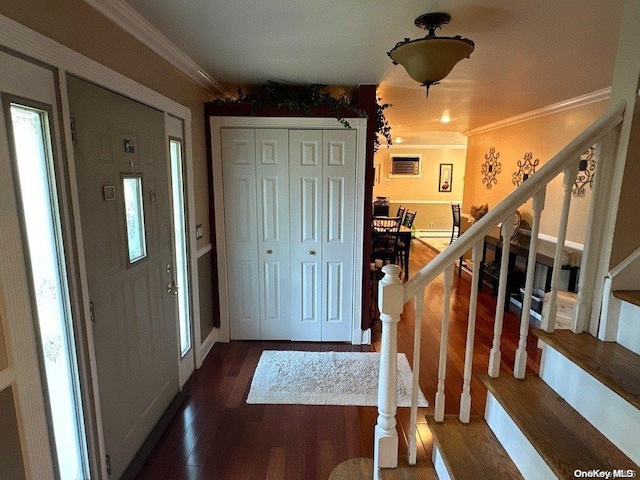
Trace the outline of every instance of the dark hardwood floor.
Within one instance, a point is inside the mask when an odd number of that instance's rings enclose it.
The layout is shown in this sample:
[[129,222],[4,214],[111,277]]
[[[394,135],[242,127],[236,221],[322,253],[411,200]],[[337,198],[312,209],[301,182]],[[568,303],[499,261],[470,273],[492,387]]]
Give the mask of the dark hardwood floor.
[[[232,342],[228,344],[216,344],[200,369],[194,373],[187,383],[188,396],[138,475],[138,480],[204,480],[215,479],[326,480],[337,465],[352,457],[373,457],[373,431],[377,414],[376,407],[305,406],[297,405],[250,405],[245,402],[255,367],[263,349],[367,351],[369,347],[338,344],[283,342]],[[446,413],[457,414],[462,386],[470,284],[468,275],[455,279],[450,330],[450,343],[447,370]],[[437,381],[437,365],[442,298],[442,283],[440,278],[427,289],[422,324],[420,384],[431,406],[421,410],[421,414],[432,415]],[[474,373],[486,373],[493,335],[494,297],[486,288],[479,297],[475,344]],[[518,340],[519,317],[505,312],[502,352],[503,374],[511,373]],[[413,305],[408,303],[398,329],[398,348],[412,361],[414,324]],[[436,254],[420,242],[413,240],[410,271],[415,272]],[[472,385],[472,413],[483,415],[487,388],[475,376]],[[421,440],[419,456],[430,459],[431,435],[423,415],[418,428]],[[537,373],[539,355],[533,335],[528,335],[529,352],[528,371]],[[400,445],[408,423],[408,408],[399,409]],[[372,348],[379,349],[379,323],[375,328]]]

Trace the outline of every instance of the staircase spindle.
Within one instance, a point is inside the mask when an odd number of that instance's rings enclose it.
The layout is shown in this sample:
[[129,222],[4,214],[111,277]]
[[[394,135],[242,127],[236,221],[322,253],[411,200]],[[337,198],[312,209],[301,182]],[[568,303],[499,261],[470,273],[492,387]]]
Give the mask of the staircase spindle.
[[473,274],[472,272],[470,301],[468,319],[468,325],[466,341],[465,359],[463,379],[463,385],[460,403],[460,409],[459,418],[461,422],[466,423],[470,421],[471,402],[470,385],[472,373],[475,329],[476,316],[480,275],[480,266],[482,255],[483,242],[477,242],[473,247],[472,252]]
[[441,423],[444,419],[445,393],[446,363],[447,361],[448,337],[450,310],[450,300],[454,274],[455,264],[453,263],[444,269],[444,290],[442,320],[439,357],[438,380],[437,392],[435,398],[435,403],[434,420]]
[[424,295],[425,289],[423,288],[414,298],[415,311],[414,322],[414,340],[413,361],[412,366],[413,370],[411,404],[409,433],[408,446],[408,463],[415,466],[417,459],[417,410],[419,385],[420,352],[421,342],[421,335],[422,315],[424,307]]
[[398,437],[396,427],[397,397],[397,327],[403,308],[403,285],[399,275],[401,271],[400,267],[392,264],[384,266],[382,270],[385,275],[379,283],[379,295],[378,299],[382,326],[379,381],[378,388],[378,415],[375,430],[374,455],[374,478],[378,478],[378,468],[396,468],[398,457]]
[[502,223],[502,227],[501,231],[502,237],[502,249],[501,256],[500,273],[498,285],[498,293],[496,303],[496,311],[494,325],[494,333],[492,347],[490,353],[488,375],[496,379],[499,375],[501,356],[500,346],[507,289],[510,248],[510,243],[514,228],[513,218],[510,214]]
[[566,236],[572,192],[572,187],[574,183],[577,172],[578,162],[574,162],[564,170],[563,185],[564,190],[562,210],[558,228],[557,242],[556,247],[553,265],[553,271],[551,281],[551,285],[548,314],[543,320],[541,327],[547,332],[551,333],[555,330],[555,326],[557,310],[557,298],[558,286],[561,270],[564,247]]
[[514,364],[514,376],[521,379],[525,377],[527,357],[527,338],[529,330],[530,313],[535,273],[535,269],[538,245],[538,238],[541,214],[544,209],[546,191],[546,187],[533,196],[533,220],[527,265],[527,270],[525,284],[525,289],[522,300],[522,307],[519,337],[519,341]]

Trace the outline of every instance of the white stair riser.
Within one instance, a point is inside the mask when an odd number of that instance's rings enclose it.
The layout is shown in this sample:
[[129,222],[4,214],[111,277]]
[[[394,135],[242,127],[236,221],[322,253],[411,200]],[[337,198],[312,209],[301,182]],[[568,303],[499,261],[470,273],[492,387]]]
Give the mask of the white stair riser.
[[433,446],[432,461],[439,480],[452,480],[441,454],[435,442]]
[[638,425],[640,425],[640,411],[610,389],[547,344],[544,349],[540,372],[540,377],[567,402],[637,464],[640,464],[640,444],[638,440]]
[[637,327],[640,325],[640,307],[627,302],[623,301],[620,310],[620,315],[618,323],[618,327],[617,342],[637,354],[640,354],[640,328]]
[[553,472],[495,398],[489,391],[487,396],[487,400],[485,412],[485,419],[495,435],[511,458],[513,462],[520,471],[525,479],[538,480],[557,479]]

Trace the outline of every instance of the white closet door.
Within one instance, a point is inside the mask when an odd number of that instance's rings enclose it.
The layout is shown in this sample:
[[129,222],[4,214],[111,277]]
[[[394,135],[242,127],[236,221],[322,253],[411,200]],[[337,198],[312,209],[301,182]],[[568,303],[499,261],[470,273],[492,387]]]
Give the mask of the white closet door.
[[[261,330],[260,339],[267,340],[275,340],[290,339],[290,315],[289,232],[289,200],[288,129],[257,129],[255,132],[256,160],[258,235],[258,266],[260,289]],[[250,298],[244,298],[245,302],[253,300]]]
[[320,341],[322,337],[322,320],[325,315],[323,307],[322,288],[322,210],[323,206],[322,195],[322,130],[291,130],[289,135],[290,177],[290,207],[291,217],[290,221],[291,295],[291,340]]
[[254,129],[221,129],[224,191],[224,203],[228,275],[230,333],[231,339],[260,339],[260,305],[258,300],[259,284],[257,240],[258,236],[257,221],[255,139]]
[[321,341],[350,341],[353,317],[353,262],[355,223],[363,219],[354,216],[356,148],[356,130],[323,130],[323,137],[323,220],[322,260],[323,264],[324,313]]

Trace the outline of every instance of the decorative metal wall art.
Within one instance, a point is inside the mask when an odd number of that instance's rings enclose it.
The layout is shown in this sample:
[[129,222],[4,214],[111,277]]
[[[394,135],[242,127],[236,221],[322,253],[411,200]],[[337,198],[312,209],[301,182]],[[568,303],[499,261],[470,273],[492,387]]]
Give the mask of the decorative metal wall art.
[[485,155],[485,161],[481,168],[481,172],[483,176],[482,183],[485,184],[486,188],[490,190],[493,185],[497,184],[497,180],[496,176],[501,173],[501,164],[498,160],[500,154],[495,152],[495,148],[491,147],[488,154]]
[[512,183],[519,186],[525,181],[533,174],[535,173],[536,169],[539,164],[539,159],[532,160],[532,151],[524,154],[523,160],[517,161],[518,171],[514,172],[512,176]]
[[580,156],[578,167],[578,171],[574,185],[572,189],[572,195],[575,197],[583,197],[586,192],[585,187],[588,185],[592,190],[595,170],[596,159],[595,152],[595,147],[592,146]]

